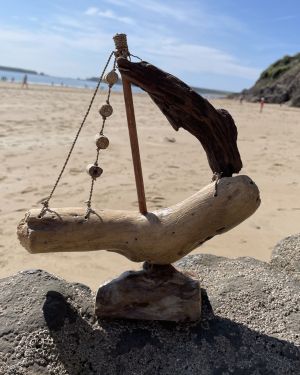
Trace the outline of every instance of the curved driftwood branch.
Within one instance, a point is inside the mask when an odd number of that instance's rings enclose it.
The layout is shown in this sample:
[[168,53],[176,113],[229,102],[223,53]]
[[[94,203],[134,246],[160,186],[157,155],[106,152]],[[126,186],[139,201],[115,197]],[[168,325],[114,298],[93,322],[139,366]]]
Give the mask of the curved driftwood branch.
[[245,175],[219,179],[217,187],[217,197],[215,193],[215,183],[210,184],[189,198],[171,207],[142,215],[136,212],[124,211],[103,210],[90,215],[89,219],[85,219],[86,210],[82,208],[69,208],[53,209],[40,218],[40,210],[31,210],[21,222],[18,228],[18,236],[21,243],[27,250],[33,253],[76,251],[106,250],[119,253],[134,261],[140,262],[145,261],[158,264],[166,264],[171,263],[181,258],[203,243],[216,235],[227,231],[239,224],[255,212],[260,203],[259,190],[250,178]]
[[229,113],[224,109],[217,110],[205,99],[199,95],[182,81],[175,77],[146,62],[133,63],[124,58],[118,58],[117,62],[121,74],[127,79],[147,92],[166,117],[175,130],[177,130],[182,127],[196,137],[201,143],[206,153],[211,170],[215,173],[222,173],[222,177],[230,176],[234,173],[238,173],[242,169],[242,164],[239,152],[237,146],[237,130],[234,121]]

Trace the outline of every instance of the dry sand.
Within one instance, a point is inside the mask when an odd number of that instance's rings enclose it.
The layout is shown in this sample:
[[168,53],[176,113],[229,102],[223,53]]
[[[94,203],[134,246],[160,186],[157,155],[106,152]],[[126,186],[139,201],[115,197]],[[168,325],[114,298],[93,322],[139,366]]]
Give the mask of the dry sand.
[[[48,195],[62,165],[91,97],[91,90],[33,86],[27,90],[13,84],[0,83],[0,201],[1,226],[0,231],[0,278],[24,269],[41,268],[68,280],[82,282],[96,289],[101,282],[117,275],[124,270],[140,268],[140,264],[132,263],[120,255],[103,251],[95,252],[30,255],[21,247],[16,236],[16,226],[29,208],[38,207],[40,200]],[[259,105],[226,100],[213,100],[213,105],[218,108],[225,108],[233,115],[239,132],[238,143],[244,166],[242,173],[250,176],[260,188],[262,204],[258,211],[246,221],[229,232],[213,238],[195,251],[231,257],[250,256],[267,261],[276,242],[286,236],[299,232],[300,211],[300,109],[276,105],[265,105],[264,112],[259,114]],[[147,200],[149,210],[171,205],[189,196],[210,182],[212,173],[209,168],[204,151],[196,139],[182,129],[177,134],[146,94],[136,94],[134,98]],[[101,162],[104,172],[96,184],[94,199],[94,207],[137,210],[137,202],[123,99],[122,94],[113,94],[111,100],[114,110],[113,116],[108,119],[105,133],[110,139],[110,147],[101,154]],[[51,203],[52,207],[83,205],[88,196],[90,181],[84,167],[95,159],[94,136],[100,128],[100,120],[97,110],[104,101],[105,96],[102,92],[98,97],[61,182]]]

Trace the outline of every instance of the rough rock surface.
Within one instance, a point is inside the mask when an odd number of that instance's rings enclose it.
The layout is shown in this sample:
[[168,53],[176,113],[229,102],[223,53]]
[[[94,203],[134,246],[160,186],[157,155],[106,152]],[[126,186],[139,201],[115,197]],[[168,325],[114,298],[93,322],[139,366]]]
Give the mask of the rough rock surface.
[[[248,258],[230,259],[208,255],[194,255],[182,259],[177,265],[198,277],[202,286],[202,301],[203,321],[191,324],[181,324],[157,322],[96,320],[94,316],[94,295],[85,285],[72,284],[40,270],[25,271],[1,280],[0,311],[0,374],[11,375],[43,374],[98,375],[123,374],[127,375],[202,374],[206,375],[231,374],[300,374],[300,282],[287,267],[282,270],[277,266]],[[300,252],[299,246],[294,250]]]
[[264,97],[267,103],[286,103],[292,106],[300,107],[300,53],[293,56],[285,56],[281,59],[270,65],[267,69],[263,71],[260,77],[257,81],[254,86],[249,89],[242,92],[245,99],[254,102],[259,101],[261,97]]
[[284,270],[292,274],[296,278],[300,281],[300,232],[299,234],[287,237],[278,243],[275,247],[272,253],[271,265],[279,269]]

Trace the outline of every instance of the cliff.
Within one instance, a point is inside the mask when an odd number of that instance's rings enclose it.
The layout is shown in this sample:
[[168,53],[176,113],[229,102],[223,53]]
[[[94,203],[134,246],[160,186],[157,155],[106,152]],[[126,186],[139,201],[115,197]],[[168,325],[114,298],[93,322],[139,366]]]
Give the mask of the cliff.
[[285,103],[292,106],[300,107],[300,53],[293,56],[286,56],[272,64],[265,70],[261,74],[254,86],[249,89],[243,91],[242,94],[246,100],[253,102],[259,101],[262,96],[267,103],[276,103],[281,104]]

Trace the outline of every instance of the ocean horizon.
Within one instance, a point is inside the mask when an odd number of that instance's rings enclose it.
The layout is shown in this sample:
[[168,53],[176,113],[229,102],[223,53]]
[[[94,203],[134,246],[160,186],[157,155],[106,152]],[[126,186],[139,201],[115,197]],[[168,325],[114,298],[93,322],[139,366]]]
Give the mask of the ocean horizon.
[[[50,86],[61,87],[82,88],[91,89],[95,89],[97,82],[90,80],[77,78],[59,77],[41,74],[34,74],[26,73],[28,78],[28,84],[46,85]],[[0,80],[2,81],[18,83],[22,83],[25,73],[4,70],[0,69]],[[192,87],[196,92],[207,99],[220,98],[224,97],[228,94],[217,91]],[[118,84],[113,86],[113,91],[118,92],[122,91],[122,85]],[[144,91],[139,88],[133,85],[133,92],[137,93]],[[100,86],[101,89],[106,89],[107,85],[103,82]]]

